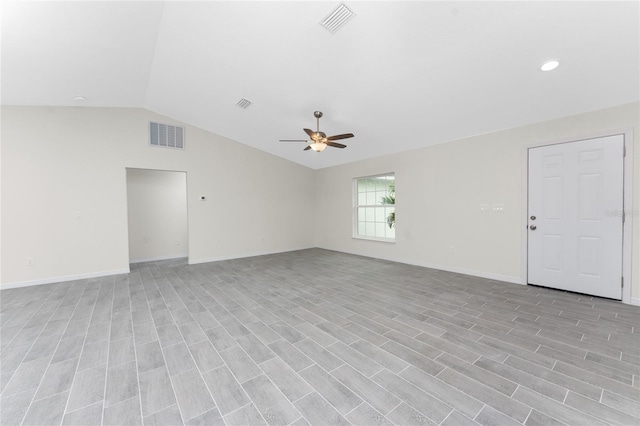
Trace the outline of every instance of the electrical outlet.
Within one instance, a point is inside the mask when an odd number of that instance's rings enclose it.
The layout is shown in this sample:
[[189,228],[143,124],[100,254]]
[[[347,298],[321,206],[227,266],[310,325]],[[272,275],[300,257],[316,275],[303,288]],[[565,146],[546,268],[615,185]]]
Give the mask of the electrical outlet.
[[27,258],[26,261],[26,265],[28,266],[32,266],[34,265],[34,261],[33,258]]

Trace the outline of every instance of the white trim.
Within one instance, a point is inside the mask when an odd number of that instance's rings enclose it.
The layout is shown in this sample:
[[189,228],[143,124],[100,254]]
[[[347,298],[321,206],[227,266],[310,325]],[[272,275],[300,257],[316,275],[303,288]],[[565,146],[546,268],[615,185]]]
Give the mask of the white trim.
[[187,253],[179,253],[181,254],[176,254],[172,255],[162,256],[147,258],[132,259],[128,262],[131,264],[141,263],[148,262],[156,261],[169,260],[185,258],[189,257]]
[[522,284],[522,281],[520,277],[510,276],[481,271],[478,271],[465,268],[453,267],[434,264],[426,262],[411,262],[411,263],[404,261],[395,261],[399,263],[404,263],[417,266],[421,266],[427,268],[440,270],[455,273],[472,276],[493,280],[515,284]]
[[623,183],[624,187],[623,198],[624,211],[623,214],[627,215],[625,219],[623,233],[623,275],[625,284],[622,291],[622,302],[628,304],[632,304],[632,280],[633,258],[632,254],[633,250],[633,225],[634,219],[632,214],[627,214],[633,207],[633,180],[634,152],[633,154],[634,139],[633,130],[629,129],[623,132],[625,150]]
[[522,281],[520,277],[491,273],[491,272],[480,271],[452,266],[448,266],[421,261],[401,259],[390,257],[376,257],[364,255],[360,252],[344,250],[340,250],[318,247],[322,249],[341,252],[369,258],[383,260],[403,264],[422,267],[432,269],[472,276],[493,280],[515,284],[522,284]]
[[228,260],[238,259],[261,256],[282,253],[290,252],[295,251],[312,249],[313,248],[318,248],[314,246],[306,246],[308,247],[293,248],[273,251],[269,251],[255,252],[246,254],[238,255],[229,255],[206,258],[195,259],[189,258],[188,263],[190,265]]
[[[126,227],[127,250],[127,257],[130,257],[130,243],[129,239],[130,235],[129,228],[129,218],[128,214],[129,210],[128,197],[128,170],[150,171],[159,172],[164,172],[185,173],[185,198],[186,207],[187,221],[186,225],[187,229],[187,251],[189,248],[189,241],[191,240],[189,232],[189,173],[185,170],[166,169],[162,168],[157,169],[153,168],[129,167],[125,166],[124,171],[124,179],[125,197],[126,205],[125,209],[127,228]],[[177,254],[164,257],[142,258],[129,260],[129,264],[133,264],[153,261],[168,260],[187,257],[188,259],[188,253],[183,254]]]
[[529,221],[528,216],[528,178],[529,174],[528,165],[528,150],[533,146],[527,145],[522,147],[521,162],[521,285],[528,285],[528,225]]
[[353,236],[352,239],[357,240],[361,240],[379,242],[384,243],[395,244],[396,240],[395,239],[385,238],[375,237],[357,236]]
[[[623,162],[624,172],[623,182],[624,190],[623,196],[625,213],[630,210],[633,205],[633,129],[620,130],[593,134],[582,137],[565,140],[541,142],[522,146],[521,201],[522,210],[521,219],[521,274],[522,278],[521,283],[527,286],[528,278],[528,246],[527,242],[528,236],[527,230],[528,220],[528,150],[537,147],[582,141],[592,139],[618,135],[623,136],[626,155]],[[630,214],[626,219],[623,231],[623,267],[622,274],[625,284],[622,290],[622,303],[629,304],[636,304],[640,299],[631,299],[633,257],[632,253],[633,239],[633,218]]]
[[630,298],[630,300],[629,304],[632,305],[640,306],[640,298]]
[[131,269],[127,268],[126,269],[122,269],[89,273],[63,276],[32,280],[8,283],[4,283],[0,285],[0,289],[4,290],[7,289],[19,288],[37,285],[58,283],[85,279],[96,278],[114,275],[129,274]]

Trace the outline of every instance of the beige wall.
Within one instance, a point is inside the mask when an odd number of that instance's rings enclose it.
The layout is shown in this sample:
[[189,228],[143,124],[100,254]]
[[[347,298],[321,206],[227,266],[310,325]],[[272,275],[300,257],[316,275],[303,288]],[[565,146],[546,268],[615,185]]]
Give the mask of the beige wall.
[[[317,243],[319,247],[413,264],[428,266],[515,282],[522,282],[521,260],[522,190],[523,147],[532,144],[577,139],[607,132],[634,129],[634,141],[633,248],[634,255],[632,297],[640,298],[639,262],[640,244],[640,189],[639,104],[635,103],[600,111],[478,136],[411,151],[319,170],[316,175],[317,209],[319,216],[323,218],[317,230]],[[395,171],[396,179],[397,217],[396,240],[394,244],[352,239],[352,178]],[[482,212],[480,204],[503,204],[503,212]],[[452,245],[455,253],[450,253]]]
[[[633,269],[632,298],[640,303],[640,128],[639,103],[584,114],[315,171],[187,125],[185,152],[147,147],[147,121],[174,122],[143,109],[2,107],[2,252],[2,284],[44,282],[67,277],[97,275],[126,271],[128,264],[126,189],[126,168],[186,171],[188,175],[189,256],[192,263],[318,246],[329,249],[512,281],[521,282],[522,158],[524,145],[571,140],[627,129],[634,130],[634,173],[633,214]],[[397,241],[393,244],[352,239],[352,178],[395,171],[397,183]],[[503,212],[480,212],[480,204],[503,204]],[[310,227],[308,217],[322,217]],[[35,260],[33,266],[26,266],[27,257]]]
[[187,257],[188,241],[187,191],[187,177],[185,172],[166,171],[137,169],[127,169],[127,195],[129,258],[131,263],[154,260]]
[[[2,107],[2,167],[1,171],[2,223],[1,281],[4,287],[24,283],[34,283],[127,271],[129,263],[127,217],[126,168],[186,171],[188,176],[189,257],[191,262],[196,262],[305,248],[315,246],[315,233],[305,220],[313,214],[313,171],[309,169],[194,127],[186,126],[186,151],[148,147],[148,121],[180,124],[143,109],[94,108]],[[33,258],[33,266],[27,266],[26,258]],[[208,197],[204,203],[198,199],[201,195]]]

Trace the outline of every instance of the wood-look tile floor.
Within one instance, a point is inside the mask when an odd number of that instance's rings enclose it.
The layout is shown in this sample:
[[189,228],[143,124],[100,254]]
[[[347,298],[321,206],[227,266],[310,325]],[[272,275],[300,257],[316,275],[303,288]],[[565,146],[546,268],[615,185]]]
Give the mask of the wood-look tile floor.
[[1,425],[223,425],[341,425],[416,425],[602,424],[636,425],[640,423],[640,309],[617,302],[529,286],[522,286],[327,251],[316,249],[191,266],[180,260],[133,265],[131,274],[1,291]]

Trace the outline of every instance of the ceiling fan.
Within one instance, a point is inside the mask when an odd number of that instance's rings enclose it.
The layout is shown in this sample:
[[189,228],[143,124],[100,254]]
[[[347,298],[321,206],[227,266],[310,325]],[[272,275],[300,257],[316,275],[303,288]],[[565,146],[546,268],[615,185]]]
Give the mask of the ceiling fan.
[[345,139],[354,137],[354,133],[349,133],[331,136],[327,137],[325,133],[319,130],[319,120],[324,114],[320,111],[315,111],[314,114],[317,120],[317,129],[315,132],[310,129],[304,128],[303,130],[306,132],[310,139],[306,140],[280,140],[280,142],[304,142],[310,144],[303,150],[313,150],[317,152],[321,152],[328,146],[336,148],[345,148],[346,145],[334,142],[336,140]]

